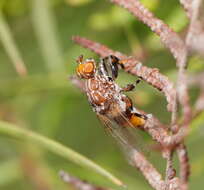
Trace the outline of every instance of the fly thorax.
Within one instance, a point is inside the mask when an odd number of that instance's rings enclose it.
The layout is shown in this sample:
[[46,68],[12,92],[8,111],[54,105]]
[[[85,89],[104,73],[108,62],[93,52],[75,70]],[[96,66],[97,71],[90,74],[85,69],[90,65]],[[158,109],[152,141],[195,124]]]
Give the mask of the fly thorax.
[[111,99],[113,99],[113,95],[115,94],[115,87],[113,83],[109,81],[104,77],[100,76],[94,76],[96,77],[87,80],[86,83],[86,90],[88,98],[90,103],[94,109],[95,112],[104,112],[108,109],[110,104],[111,104]]

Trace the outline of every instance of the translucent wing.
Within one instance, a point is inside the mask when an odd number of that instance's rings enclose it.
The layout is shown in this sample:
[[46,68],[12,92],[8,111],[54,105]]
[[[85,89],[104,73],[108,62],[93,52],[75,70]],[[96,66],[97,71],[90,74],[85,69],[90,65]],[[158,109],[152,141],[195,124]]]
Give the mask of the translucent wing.
[[123,153],[124,152],[128,159],[130,159],[133,152],[138,151],[147,153],[148,152],[149,154],[149,149],[144,146],[145,143],[141,136],[138,134],[138,130],[129,122],[122,113],[120,113],[121,117],[122,117],[127,120],[127,123],[130,125],[126,127],[118,125],[116,122],[109,118],[105,115],[98,114],[98,117],[104,126],[107,133],[114,137],[115,139],[122,149]]

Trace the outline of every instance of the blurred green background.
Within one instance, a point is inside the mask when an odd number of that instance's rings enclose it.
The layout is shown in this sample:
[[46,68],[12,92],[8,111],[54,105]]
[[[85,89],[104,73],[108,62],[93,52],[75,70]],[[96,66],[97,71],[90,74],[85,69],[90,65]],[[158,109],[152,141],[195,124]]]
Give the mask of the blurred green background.
[[[125,10],[112,4],[107,0],[0,0],[0,93],[0,119],[14,123],[60,142],[93,160],[114,174],[127,184],[130,190],[138,189],[142,190],[151,189],[140,173],[129,165],[112,139],[104,133],[103,128],[88,104],[86,97],[69,82],[68,75],[74,74],[76,65],[75,60],[80,54],[98,59],[96,55],[74,44],[71,40],[72,35],[80,35],[107,45],[113,49],[129,54],[136,55],[146,66],[159,68],[161,72],[169,77],[172,81],[176,81],[176,70],[175,61],[169,52],[163,46],[157,36]],[[60,169],[67,171],[73,175],[99,185],[117,188],[100,175],[71,163],[33,144],[26,143],[1,135],[0,140],[0,190],[51,190],[58,189],[62,190],[74,188],[62,182],[58,175]],[[202,115],[195,119],[191,126],[192,130],[187,140],[192,172],[190,183],[191,189],[202,189],[204,182],[204,157],[203,140],[204,132],[202,127],[204,120]],[[136,88],[138,89],[128,94],[139,108],[155,115],[164,123],[168,123],[171,115],[166,110],[166,101],[162,94],[143,82]],[[157,16],[162,19],[178,32],[184,33],[188,23],[185,13],[177,0],[140,0]],[[189,60],[189,74],[197,73],[203,69],[203,61],[198,55],[192,55]],[[161,157],[159,153],[152,150],[149,157],[161,173],[165,174],[165,162]],[[24,62],[28,72],[27,76],[19,76],[16,72],[13,62],[18,64]],[[136,81],[135,78],[122,72],[117,82],[122,85]],[[200,90],[195,86],[190,89],[192,104],[193,104]],[[143,134],[145,144],[151,144],[149,136]],[[177,167],[177,159],[175,155],[175,163]]]

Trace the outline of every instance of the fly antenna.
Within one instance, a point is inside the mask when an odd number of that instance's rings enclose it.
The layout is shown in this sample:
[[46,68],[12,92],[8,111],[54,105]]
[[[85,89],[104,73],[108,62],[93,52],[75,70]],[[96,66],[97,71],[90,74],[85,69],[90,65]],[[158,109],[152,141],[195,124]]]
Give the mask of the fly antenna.
[[81,55],[77,58],[76,62],[79,64],[83,62],[83,55]]

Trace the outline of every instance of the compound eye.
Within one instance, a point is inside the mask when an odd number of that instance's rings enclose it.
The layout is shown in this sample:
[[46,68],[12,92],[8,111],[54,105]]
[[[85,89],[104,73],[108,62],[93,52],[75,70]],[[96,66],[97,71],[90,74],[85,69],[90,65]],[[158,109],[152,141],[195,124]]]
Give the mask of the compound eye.
[[95,62],[91,60],[89,60],[85,61],[85,62],[78,65],[77,69],[77,73],[79,77],[89,79],[87,78],[92,78],[94,76],[95,70]]
[[95,68],[95,66],[93,62],[86,62],[84,65],[84,72],[88,74],[92,74],[94,72]]

